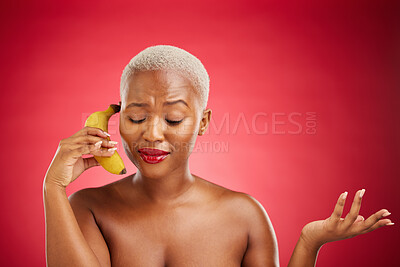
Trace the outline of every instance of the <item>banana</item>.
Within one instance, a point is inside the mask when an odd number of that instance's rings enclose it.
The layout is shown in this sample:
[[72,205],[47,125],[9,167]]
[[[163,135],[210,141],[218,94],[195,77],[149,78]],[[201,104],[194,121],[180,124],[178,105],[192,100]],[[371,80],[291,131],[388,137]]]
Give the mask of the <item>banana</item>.
[[[87,119],[85,123],[85,126],[100,128],[103,131],[108,133],[108,122],[111,116],[120,111],[120,105],[111,104],[106,111],[98,111],[91,114]],[[127,172],[121,157],[116,150],[111,157],[106,157],[94,156],[95,158],[100,164],[104,169],[113,174],[117,174],[121,175]],[[107,139],[110,140],[109,136]]]

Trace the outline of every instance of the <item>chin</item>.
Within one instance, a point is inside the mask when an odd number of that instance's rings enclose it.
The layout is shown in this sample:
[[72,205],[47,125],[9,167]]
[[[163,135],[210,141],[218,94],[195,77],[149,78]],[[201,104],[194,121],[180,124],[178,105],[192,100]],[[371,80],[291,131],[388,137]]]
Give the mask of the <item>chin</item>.
[[161,179],[168,175],[169,171],[170,173],[171,168],[167,166],[161,166],[162,163],[153,164],[149,164],[142,161],[139,166],[137,166],[138,171],[144,176],[148,178],[155,179]]

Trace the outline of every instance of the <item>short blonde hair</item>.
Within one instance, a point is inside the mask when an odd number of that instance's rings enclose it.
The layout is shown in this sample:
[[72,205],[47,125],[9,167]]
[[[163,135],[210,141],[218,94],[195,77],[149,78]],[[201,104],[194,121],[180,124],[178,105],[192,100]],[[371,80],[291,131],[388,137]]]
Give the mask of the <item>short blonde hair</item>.
[[187,75],[184,75],[190,80],[193,86],[200,96],[203,110],[206,108],[208,100],[210,79],[208,74],[202,62],[196,57],[183,49],[169,45],[154,45],[156,46],[151,46],[143,50],[131,59],[124,69],[121,77],[120,88],[121,99],[124,93],[128,77],[136,71],[173,69]]

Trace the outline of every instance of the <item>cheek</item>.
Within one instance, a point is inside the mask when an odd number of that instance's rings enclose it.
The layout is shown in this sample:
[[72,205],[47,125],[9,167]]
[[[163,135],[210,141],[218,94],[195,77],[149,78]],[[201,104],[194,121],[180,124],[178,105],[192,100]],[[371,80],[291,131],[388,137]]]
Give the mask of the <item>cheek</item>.
[[182,122],[179,126],[171,127],[167,135],[166,133],[167,140],[172,143],[176,150],[186,153],[190,153],[194,146],[196,141],[198,128],[194,120],[185,120],[185,122]]
[[197,128],[196,121],[192,118],[188,117],[190,118],[186,118],[183,122],[176,126],[170,126],[168,130],[167,131],[169,135],[174,136],[177,138],[184,140],[188,140],[192,138],[197,132]]
[[119,126],[119,130],[121,138],[130,143],[138,138],[140,134],[140,126],[136,124],[134,124],[124,119],[122,119],[120,118]]

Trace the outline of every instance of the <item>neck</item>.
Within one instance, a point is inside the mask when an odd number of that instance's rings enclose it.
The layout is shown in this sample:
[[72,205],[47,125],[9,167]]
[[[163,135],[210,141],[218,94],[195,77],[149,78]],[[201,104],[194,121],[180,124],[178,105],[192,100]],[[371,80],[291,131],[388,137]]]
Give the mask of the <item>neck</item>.
[[145,196],[147,198],[152,202],[157,203],[163,203],[170,202],[175,200],[186,192],[191,188],[195,181],[195,177],[190,173],[188,166],[187,165],[185,169],[177,170],[161,178],[155,179],[156,178],[147,177],[138,170],[136,174],[133,176],[132,181],[136,186],[138,186]]

